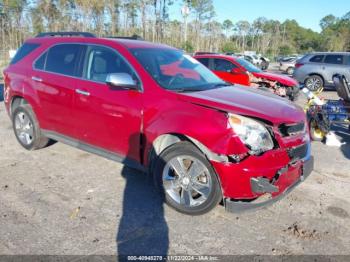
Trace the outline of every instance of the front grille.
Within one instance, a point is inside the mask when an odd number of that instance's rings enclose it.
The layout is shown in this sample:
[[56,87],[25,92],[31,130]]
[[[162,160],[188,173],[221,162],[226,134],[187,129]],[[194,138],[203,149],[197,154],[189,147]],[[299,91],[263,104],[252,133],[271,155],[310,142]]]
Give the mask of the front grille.
[[293,124],[281,124],[279,127],[279,131],[283,137],[286,137],[296,135],[300,133],[304,132],[305,128],[305,126],[304,122],[299,122],[301,123]]
[[292,163],[293,162],[294,162],[301,159],[305,158],[307,156],[308,148],[308,144],[303,144],[303,145],[288,149],[288,155],[290,158]]

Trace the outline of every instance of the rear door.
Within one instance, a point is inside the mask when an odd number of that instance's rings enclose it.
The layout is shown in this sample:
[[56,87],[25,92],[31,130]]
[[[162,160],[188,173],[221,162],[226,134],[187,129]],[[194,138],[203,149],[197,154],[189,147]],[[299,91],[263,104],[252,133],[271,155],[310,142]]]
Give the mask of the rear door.
[[142,107],[142,90],[128,90],[120,88],[112,88],[105,83],[108,74],[113,73],[126,73],[132,75],[140,84],[140,81],[132,67],[116,50],[106,46],[94,45],[87,45],[83,66],[83,77],[77,81],[74,105],[74,113],[79,121],[76,130],[80,140],[87,144],[92,145],[110,151],[122,157],[127,156],[135,160],[139,160]]
[[333,84],[333,76],[336,74],[346,75],[348,72],[348,66],[346,66],[345,61],[346,56],[342,54],[330,54],[325,56],[324,63],[324,74],[325,80],[327,84]]
[[73,115],[72,106],[75,93],[75,88],[77,76],[77,67],[79,63],[80,57],[83,50],[83,46],[79,44],[58,44],[50,48],[37,59],[34,63],[34,68],[31,80],[36,87],[37,92],[47,125],[45,128],[58,133],[71,137],[76,137],[75,130],[76,120]]

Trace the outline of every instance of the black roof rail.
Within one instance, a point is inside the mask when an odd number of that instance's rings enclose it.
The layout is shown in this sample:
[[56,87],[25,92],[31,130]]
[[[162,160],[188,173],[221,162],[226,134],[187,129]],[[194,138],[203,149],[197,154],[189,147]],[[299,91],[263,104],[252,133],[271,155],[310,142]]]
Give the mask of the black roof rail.
[[69,36],[74,36],[91,37],[97,37],[93,34],[88,32],[44,32],[42,33],[38,33],[40,34],[36,35],[37,39],[39,37],[51,37],[62,36],[60,37]]
[[132,36],[108,36],[107,38],[122,39],[137,40],[145,40],[140,36],[136,35],[132,35]]

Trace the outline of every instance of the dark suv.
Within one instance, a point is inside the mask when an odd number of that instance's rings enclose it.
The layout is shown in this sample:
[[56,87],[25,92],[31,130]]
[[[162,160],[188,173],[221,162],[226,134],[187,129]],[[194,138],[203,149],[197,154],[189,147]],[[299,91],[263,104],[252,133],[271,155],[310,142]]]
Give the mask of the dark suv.
[[348,79],[350,79],[350,53],[348,52],[341,53],[331,52],[322,52],[318,53],[314,53],[310,54],[304,56],[296,62],[295,69],[293,73],[293,77],[300,83],[304,83],[306,87],[312,91],[316,91],[321,87],[334,87],[333,78],[336,74],[344,75]]
[[232,88],[195,59],[172,47],[138,40],[98,38],[88,33],[46,33],[26,41],[4,73],[5,85],[4,99],[7,110],[12,120],[15,135],[22,146],[30,151],[46,147],[50,140],[59,141],[145,171],[149,171],[168,204],[178,211],[193,215],[201,214],[213,209],[222,199],[228,211],[233,211],[259,207],[274,202],[282,197],[310,174],[313,167],[308,129],[304,111],[292,103],[266,92],[237,86]]

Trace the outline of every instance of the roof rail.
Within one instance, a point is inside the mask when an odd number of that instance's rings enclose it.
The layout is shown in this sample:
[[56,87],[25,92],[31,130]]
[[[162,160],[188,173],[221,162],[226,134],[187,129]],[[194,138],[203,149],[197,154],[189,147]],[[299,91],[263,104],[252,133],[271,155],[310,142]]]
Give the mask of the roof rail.
[[140,36],[137,35],[133,35],[129,37],[127,36],[108,36],[107,38],[122,39],[137,40],[145,40]]
[[97,37],[93,34],[88,32],[44,32],[42,33],[38,33],[40,34],[36,35],[37,39],[39,37],[51,37],[62,36],[60,37],[69,36],[74,36],[91,37]]

